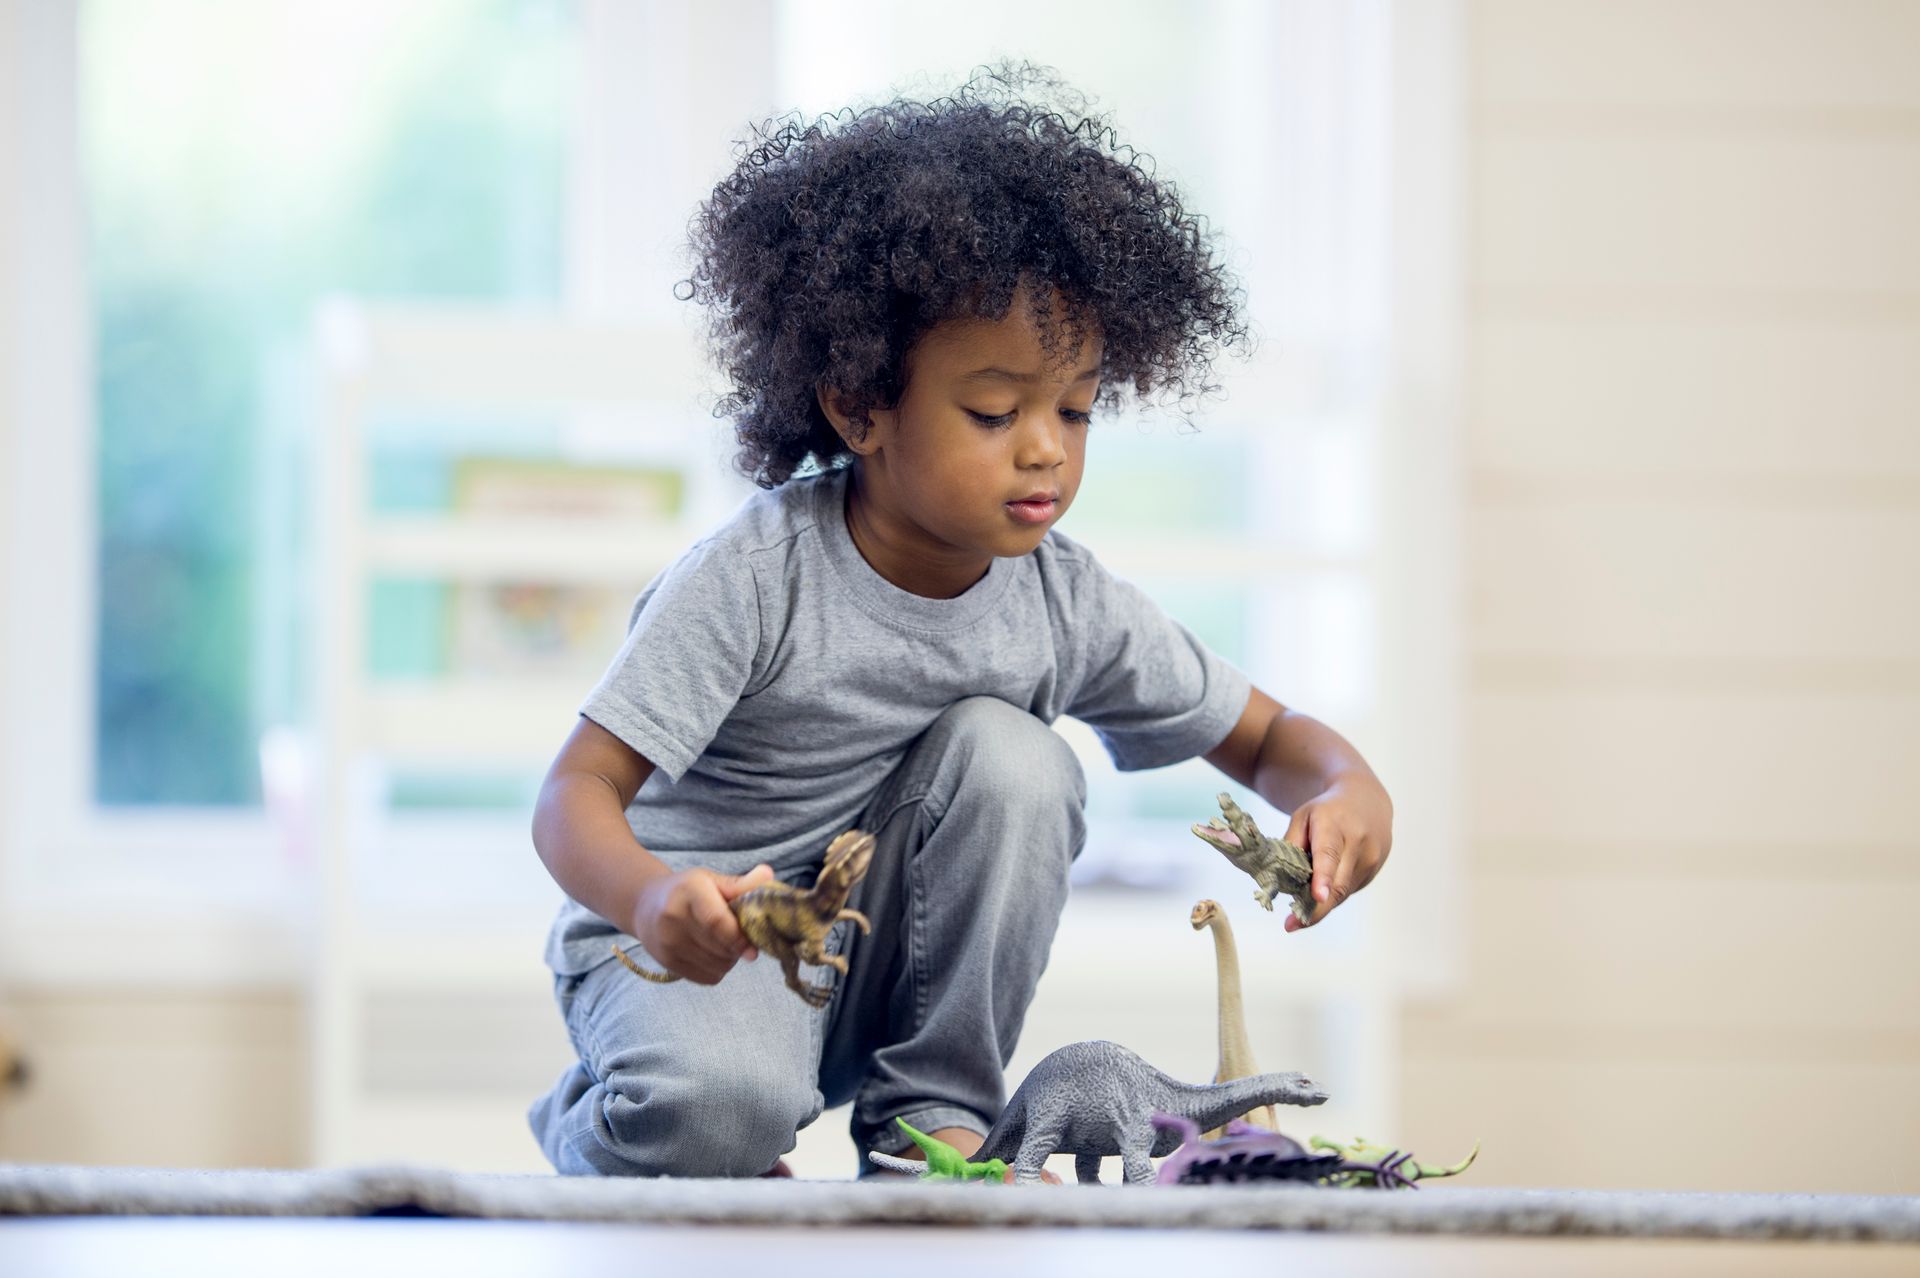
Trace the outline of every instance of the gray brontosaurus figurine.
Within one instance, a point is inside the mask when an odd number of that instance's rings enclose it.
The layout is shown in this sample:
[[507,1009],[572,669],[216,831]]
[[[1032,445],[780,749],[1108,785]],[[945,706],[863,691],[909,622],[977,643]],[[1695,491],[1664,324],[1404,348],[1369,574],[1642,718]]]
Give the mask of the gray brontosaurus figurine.
[[1204,1129],[1221,1126],[1255,1108],[1270,1104],[1319,1105],[1328,1097],[1300,1073],[1266,1073],[1217,1084],[1190,1084],[1171,1078],[1128,1049],[1107,1041],[1088,1041],[1067,1045],[1039,1061],[1019,1087],[972,1159],[1002,1158],[1013,1167],[1017,1183],[1038,1181],[1044,1161],[1055,1152],[1074,1153],[1076,1174],[1081,1183],[1097,1183],[1102,1156],[1120,1155],[1128,1184],[1149,1184],[1155,1179],[1151,1157],[1171,1154],[1181,1141],[1178,1132],[1157,1130],[1151,1120],[1155,1110],[1188,1118]]

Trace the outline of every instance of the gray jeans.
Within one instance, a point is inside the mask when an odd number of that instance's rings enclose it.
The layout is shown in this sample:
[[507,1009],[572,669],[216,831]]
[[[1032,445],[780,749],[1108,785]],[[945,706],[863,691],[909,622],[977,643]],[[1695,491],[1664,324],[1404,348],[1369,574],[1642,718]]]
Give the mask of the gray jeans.
[[[527,1113],[542,1151],[562,1174],[745,1176],[764,1174],[826,1108],[853,1101],[850,1131],[864,1171],[866,1151],[898,1152],[910,1143],[892,1122],[897,1115],[923,1131],[959,1126],[984,1133],[1005,1103],[1004,1077],[1066,900],[1068,869],[1085,842],[1085,777],[1067,742],[1034,716],[997,699],[975,696],[952,705],[921,736],[873,797],[857,824],[878,839],[870,870],[850,899],[874,924],[871,937],[841,923],[831,946],[850,958],[847,978],[822,967],[802,968],[803,978],[838,982],[827,1009],[816,1012],[787,988],[772,956],[737,965],[717,986],[643,982],[612,958],[583,974],[556,976],[556,997],[579,1059]],[[816,867],[773,867],[783,881],[807,883]]]

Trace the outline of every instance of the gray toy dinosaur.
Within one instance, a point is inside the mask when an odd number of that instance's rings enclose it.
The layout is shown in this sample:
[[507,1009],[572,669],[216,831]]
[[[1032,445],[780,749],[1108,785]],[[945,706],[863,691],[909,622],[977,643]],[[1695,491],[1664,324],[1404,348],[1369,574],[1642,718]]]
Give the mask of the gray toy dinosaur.
[[1299,1073],[1267,1073],[1217,1084],[1188,1084],[1166,1075],[1126,1048],[1103,1040],[1066,1045],[1039,1061],[1023,1081],[972,1159],[983,1162],[1000,1157],[1014,1168],[1016,1184],[1037,1182],[1046,1158],[1057,1152],[1074,1153],[1076,1176],[1081,1183],[1098,1183],[1101,1159],[1109,1154],[1122,1157],[1127,1184],[1150,1184],[1155,1179],[1151,1157],[1171,1154],[1181,1141],[1178,1132],[1157,1130],[1150,1119],[1156,1110],[1185,1117],[1204,1128],[1219,1126],[1257,1107],[1277,1103],[1308,1106],[1324,1103],[1328,1096]]

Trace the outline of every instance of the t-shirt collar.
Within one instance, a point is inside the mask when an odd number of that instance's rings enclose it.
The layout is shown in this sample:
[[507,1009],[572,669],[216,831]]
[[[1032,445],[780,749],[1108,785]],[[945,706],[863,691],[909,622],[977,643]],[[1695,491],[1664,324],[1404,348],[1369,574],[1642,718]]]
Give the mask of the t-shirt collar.
[[1015,573],[1015,565],[1002,557],[991,558],[986,574],[960,595],[946,600],[917,595],[890,582],[869,564],[854,543],[846,523],[845,502],[852,467],[843,465],[831,469],[813,479],[815,530],[826,556],[842,582],[869,613],[919,630],[938,631],[958,629],[976,622],[998,603]]

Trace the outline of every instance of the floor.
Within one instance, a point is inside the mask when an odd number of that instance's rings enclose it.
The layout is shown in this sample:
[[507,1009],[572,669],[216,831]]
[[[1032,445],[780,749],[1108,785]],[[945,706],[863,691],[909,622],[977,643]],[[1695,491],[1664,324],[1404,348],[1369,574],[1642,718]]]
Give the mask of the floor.
[[1920,1247],[1892,1245],[1405,1237],[1131,1230],[723,1229],[466,1220],[123,1218],[0,1219],[0,1274],[37,1278],[206,1278],[353,1274],[354,1278],[458,1272],[463,1278],[605,1275],[622,1278],[707,1273],[781,1278],[848,1278],[849,1273],[987,1273],[1001,1275],[1165,1275],[1200,1262],[1211,1275],[1308,1273],[1433,1278],[1449,1275],[1742,1275],[1912,1275],[1920,1272]]

